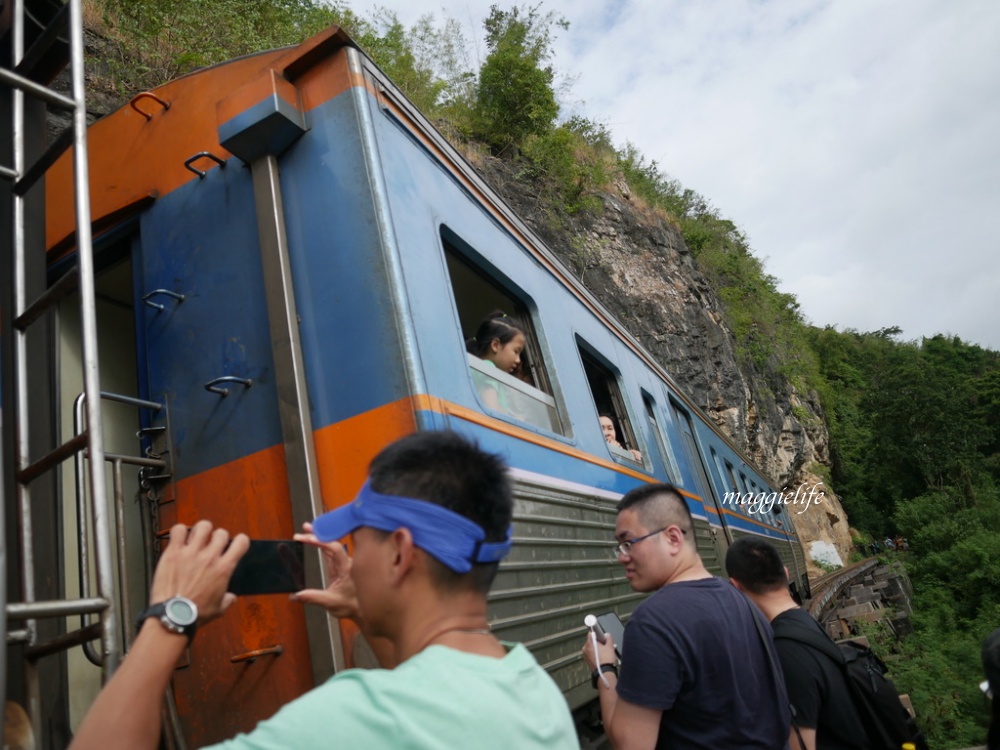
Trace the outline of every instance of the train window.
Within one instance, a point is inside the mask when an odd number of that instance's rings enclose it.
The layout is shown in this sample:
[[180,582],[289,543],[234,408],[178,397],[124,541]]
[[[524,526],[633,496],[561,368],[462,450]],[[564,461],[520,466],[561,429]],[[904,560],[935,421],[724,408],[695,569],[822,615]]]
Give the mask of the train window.
[[726,490],[731,489],[735,496],[741,496],[746,492],[740,486],[733,465],[728,460],[724,460],[724,463],[726,471],[726,477],[723,478],[728,479],[729,485]]
[[657,419],[656,405],[651,395],[642,390],[642,395],[648,422],[664,464],[668,479],[676,485],[680,474],[671,444],[661,429]]
[[720,477],[725,487],[723,504],[734,511],[744,515],[748,514],[747,506],[744,502],[743,494],[737,486],[731,464],[720,457],[714,448],[710,448],[710,452]]
[[629,419],[624,399],[618,384],[618,380],[611,368],[581,346],[580,353],[584,369],[599,418],[609,418],[615,429],[615,440],[618,445],[608,441],[607,446],[614,457],[636,463],[643,463],[636,436]]
[[491,362],[467,352],[470,374],[481,402],[488,409],[553,432],[563,431],[528,306],[496,280],[501,274],[490,275],[472,263],[442,231],[446,261],[462,330],[463,340],[472,339],[483,320],[494,311],[502,310],[513,324],[525,332],[525,346],[520,355],[520,366],[512,373],[502,372]]
[[679,404],[671,398],[669,403],[674,421],[680,431],[687,460],[694,475],[696,485],[701,497],[706,504],[713,498],[711,486],[708,477],[706,467],[701,458],[701,454],[693,430],[693,426],[689,414],[681,408]]
[[744,492],[748,493],[752,492],[750,485],[744,473],[741,471],[739,474],[739,478],[741,481],[741,486]]

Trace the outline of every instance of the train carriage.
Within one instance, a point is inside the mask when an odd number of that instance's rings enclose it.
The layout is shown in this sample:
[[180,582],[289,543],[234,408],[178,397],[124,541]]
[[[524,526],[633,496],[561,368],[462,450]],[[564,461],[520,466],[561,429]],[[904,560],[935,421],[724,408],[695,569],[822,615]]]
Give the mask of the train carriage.
[[[670,481],[683,490],[694,517],[698,546],[709,570],[721,575],[726,545],[739,534],[762,534],[777,543],[796,580],[805,581],[802,552],[787,512],[761,514],[725,501],[725,492],[773,492],[774,488],[685,395],[634,338],[595,299],[343,32],[334,27],[294,48],[258,54],[200,71],[141,95],[88,129],[102,368],[117,379],[104,416],[117,453],[137,452],[132,436],[139,429],[139,453],[162,463],[143,465],[121,496],[136,492],[139,504],[118,502],[117,534],[121,633],[144,601],[143,585],[164,529],[203,518],[254,538],[285,538],[313,515],[352,500],[370,460],[387,442],[417,429],[451,429],[466,434],[507,459],[516,491],[514,550],[500,569],[490,600],[491,627],[502,639],[526,642],[581,716],[595,708],[587,671],[579,656],[584,614],[613,610],[626,617],[638,601],[611,554],[616,499],[645,482]],[[170,732],[194,746],[244,731],[339,668],[369,662],[363,642],[350,628],[275,596],[243,597],[228,616],[200,633],[173,679]],[[502,308],[529,333],[521,378],[490,371],[464,349],[479,320]],[[45,182],[46,247],[52,284],[75,263],[70,158],[55,164]],[[70,657],[70,723],[77,722],[99,683],[99,672],[78,655]],[[77,343],[67,306],[59,337],[59,402],[69,405],[81,387],[69,373]],[[66,469],[62,495],[67,545],[88,535],[75,518],[79,467]],[[626,451],[605,443],[598,414],[612,415]],[[62,574],[66,591],[80,594],[81,571],[71,563]],[[503,399],[489,403],[476,385],[486,378]],[[319,562],[311,559],[309,577],[320,582]],[[62,432],[75,429],[64,406]]]

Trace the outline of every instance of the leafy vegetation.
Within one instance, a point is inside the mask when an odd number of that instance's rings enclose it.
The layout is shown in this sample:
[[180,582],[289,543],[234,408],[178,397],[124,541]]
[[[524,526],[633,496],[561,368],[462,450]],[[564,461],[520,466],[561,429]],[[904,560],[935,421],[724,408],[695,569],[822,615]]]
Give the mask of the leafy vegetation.
[[995,429],[998,401],[990,389],[1000,371],[1000,355],[954,338],[935,336],[920,343],[895,341],[899,329],[888,329],[872,333],[838,332],[830,328],[808,332],[823,380],[827,423],[831,436],[834,480],[853,523],[879,536],[896,531],[894,515],[900,502],[914,502],[929,491],[955,493],[972,506],[990,488],[998,449]]
[[[616,147],[606,126],[581,118],[560,119],[551,47],[554,34],[568,26],[562,17],[535,6],[492,7],[484,23],[487,57],[477,65],[457,21],[426,16],[408,29],[384,9],[360,16],[344,3],[309,0],[86,0],[88,15],[114,51],[110,65],[114,88],[124,97],[200,67],[264,49],[296,43],[334,22],[344,27],[415,104],[452,138],[504,157],[548,201],[553,222],[580,212],[600,212],[613,182],[624,181],[633,199],[676,227],[719,296],[744,365],[764,375],[775,392],[793,389],[819,394],[830,435],[832,463],[829,476],[862,540],[898,533],[910,540],[908,559],[915,590],[914,634],[893,645],[895,681],[911,696],[933,747],[962,747],[982,742],[986,710],[976,687],[980,674],[979,641],[1000,622],[1000,521],[1000,354],[940,335],[920,342],[901,341],[896,328],[864,333],[807,326],[794,296],[783,293],[753,251],[745,234],[705,198],[679,184],[630,144]],[[816,418],[799,406],[794,415],[804,421]]]
[[976,686],[980,678],[979,647],[983,638],[1000,624],[1000,496],[997,486],[999,402],[995,386],[1000,368],[1000,355],[952,337],[936,336],[919,342],[897,342],[898,328],[869,333],[837,332],[828,328],[810,332],[826,387],[824,399],[833,455],[833,481],[853,522],[877,537],[899,534],[909,539],[908,567],[914,587],[914,633],[899,643],[883,638],[885,647],[897,654],[891,665],[897,684],[912,697],[920,722],[935,747],[965,747],[981,743],[986,731],[984,701]]
[[474,135],[499,153],[521,144],[528,136],[549,134],[559,110],[553,86],[554,75],[552,67],[542,65],[551,55],[551,30],[553,25],[567,25],[552,13],[539,15],[539,5],[525,11],[517,6],[506,12],[494,4],[484,24],[489,54],[480,70],[474,107]]
[[209,4],[198,0],[86,0],[87,19],[98,21],[106,37],[114,43],[116,57],[100,61],[112,67],[113,85],[121,93],[126,95],[155,86],[197,68],[266,49],[295,43],[331,24],[331,11],[321,3],[307,0],[212,0]]

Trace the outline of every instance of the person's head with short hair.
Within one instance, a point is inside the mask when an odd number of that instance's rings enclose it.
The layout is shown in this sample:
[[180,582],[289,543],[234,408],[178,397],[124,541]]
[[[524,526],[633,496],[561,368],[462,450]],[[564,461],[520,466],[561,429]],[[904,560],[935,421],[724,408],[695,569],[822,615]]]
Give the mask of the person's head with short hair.
[[745,536],[734,541],[728,549],[725,562],[727,574],[739,588],[753,595],[764,595],[788,590],[788,578],[786,569],[778,551],[774,545],[764,538]]
[[[470,520],[485,532],[484,543],[503,543],[507,538],[513,511],[513,496],[504,461],[498,456],[484,451],[454,431],[417,432],[392,443],[376,456],[370,464],[369,482],[372,489],[381,494],[407,497],[442,506]],[[436,583],[445,587],[472,587],[486,594],[499,568],[499,562],[473,564],[469,573],[457,573],[432,556],[431,567]]]
[[486,619],[486,595],[503,557],[509,552],[513,500],[504,462],[457,433],[449,431],[427,432],[406,436],[383,449],[371,463],[369,479],[352,502],[315,519],[310,530],[320,542],[330,543],[350,535],[353,545],[350,573],[360,612],[370,633],[394,640],[405,639],[412,623],[450,617],[449,613],[476,613],[475,619]]
[[503,372],[512,373],[518,369],[521,363],[521,354],[528,343],[524,327],[515,319],[509,316],[501,310],[495,310],[481,322],[474,337],[466,341],[467,351],[477,357],[491,362]]
[[693,519],[684,497],[677,488],[669,484],[651,484],[634,489],[621,498],[617,506],[616,537],[619,543],[616,551],[617,559],[626,567],[626,575],[633,589],[640,591],[653,591],[681,577],[702,577],[707,574],[697,552]]

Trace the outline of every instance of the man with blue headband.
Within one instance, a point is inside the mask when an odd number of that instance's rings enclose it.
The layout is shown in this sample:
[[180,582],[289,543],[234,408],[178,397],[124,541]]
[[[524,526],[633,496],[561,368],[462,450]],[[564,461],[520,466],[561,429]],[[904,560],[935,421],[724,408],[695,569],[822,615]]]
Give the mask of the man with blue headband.
[[[512,494],[503,462],[453,432],[425,432],[408,436],[387,447],[371,462],[369,479],[352,503],[318,517],[298,539],[323,549],[331,579],[326,590],[306,590],[294,595],[298,601],[324,606],[331,614],[355,620],[386,669],[347,669],[290,704],[249,732],[216,747],[232,750],[275,750],[287,748],[471,748],[576,750],[579,745],[567,705],[557,686],[523,646],[501,642],[490,633],[485,596],[511,543]],[[129,656],[93,706],[75,738],[74,747],[107,749],[110,736],[119,747],[156,748],[163,690],[189,638],[152,618],[144,623]],[[154,577],[150,599],[155,603],[179,595],[191,600],[204,621],[220,614],[232,602],[225,586],[248,541],[239,534],[227,548],[228,533],[202,521],[190,530],[176,526]],[[349,557],[338,540],[350,537],[354,557]]]

